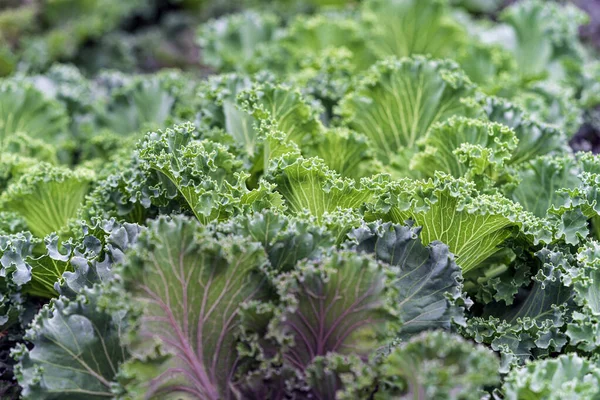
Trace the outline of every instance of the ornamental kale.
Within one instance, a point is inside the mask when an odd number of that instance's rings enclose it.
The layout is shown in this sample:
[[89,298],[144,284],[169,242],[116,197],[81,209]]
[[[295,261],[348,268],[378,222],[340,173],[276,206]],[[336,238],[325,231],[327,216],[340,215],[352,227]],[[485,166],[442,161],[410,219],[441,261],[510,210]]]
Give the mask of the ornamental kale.
[[22,2],[10,0],[0,5],[0,397],[10,399],[199,399],[203,400],[302,399],[598,399],[600,380],[600,156],[572,150],[578,128],[598,126],[600,66],[596,53],[577,34],[588,18],[575,6],[558,1],[520,0],[509,6],[495,0],[241,1],[80,1]]

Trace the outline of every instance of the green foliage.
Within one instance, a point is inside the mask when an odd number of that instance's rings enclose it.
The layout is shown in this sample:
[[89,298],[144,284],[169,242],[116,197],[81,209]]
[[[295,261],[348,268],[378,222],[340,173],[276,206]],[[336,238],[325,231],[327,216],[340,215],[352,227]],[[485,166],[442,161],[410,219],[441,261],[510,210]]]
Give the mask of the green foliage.
[[407,337],[419,332],[431,329],[450,328],[452,322],[461,322],[463,310],[459,306],[462,294],[461,290],[462,275],[446,245],[439,242],[433,242],[427,247],[423,246],[419,239],[420,229],[407,226],[374,223],[354,230],[349,234],[350,239],[356,242],[354,249],[360,252],[374,253],[376,259],[394,266],[395,277],[392,282],[398,291],[396,302],[403,323],[401,335]]
[[55,399],[67,397],[73,399],[93,398],[98,399],[110,396],[112,386],[117,374],[118,364],[128,358],[128,352],[121,342],[120,334],[127,328],[127,316],[120,310],[111,310],[99,287],[94,287],[83,291],[77,299],[71,300],[63,297],[53,300],[52,305],[41,310],[29,329],[25,338],[35,346],[31,351],[24,344],[16,348],[13,354],[20,361],[16,372],[23,389],[23,397],[29,399]]
[[[240,361],[236,347],[236,332],[241,321],[241,314],[245,303],[265,298],[269,294],[264,266],[267,260],[259,243],[246,242],[240,237],[233,236],[220,240],[213,239],[195,222],[179,217],[170,221],[165,218],[158,219],[140,238],[136,252],[124,272],[125,285],[132,293],[133,301],[142,307],[143,316],[137,333],[140,337],[139,344],[133,351],[143,359],[156,351],[154,342],[158,340],[167,359],[158,365],[152,380],[135,383],[146,388],[150,396],[156,396],[186,393],[202,398],[218,399],[231,397],[229,379]],[[149,372],[143,363],[132,362],[127,371],[135,382],[138,367],[142,378],[146,377]]]
[[244,13],[212,21],[202,26],[199,33],[200,42],[204,50],[204,58],[206,63],[223,71],[232,71],[237,70],[255,72],[262,67],[253,63],[256,55],[260,51],[261,46],[273,39],[280,20],[274,14],[258,13],[249,11]]
[[436,57],[444,57],[449,55],[461,42],[465,33],[463,28],[450,15],[446,0],[429,0],[425,1],[409,0],[384,1],[379,0],[368,0],[364,7],[365,17],[371,24],[371,29],[376,30],[370,42],[375,52],[380,58],[389,55],[401,57],[410,56],[417,54],[430,54]]
[[387,357],[382,367],[382,387],[374,398],[383,399],[393,396],[401,396],[406,398],[423,396],[434,398],[480,399],[483,386],[494,385],[499,381],[498,370],[498,361],[490,351],[481,347],[474,347],[462,338],[439,331],[422,334],[394,349]]
[[85,195],[94,176],[93,172],[86,169],[81,169],[73,171],[65,168],[51,166],[40,162],[22,175],[19,180],[10,185],[0,197],[0,202],[4,210],[19,213],[25,220],[30,231],[40,238],[53,232],[58,232],[65,228],[70,219],[76,217]]
[[420,144],[425,147],[411,160],[411,167],[419,171],[426,177],[432,177],[436,171],[442,171],[457,178],[464,176],[471,180],[478,181],[484,177],[493,181],[501,178],[504,173],[505,164],[512,158],[512,152],[517,148],[518,140],[511,129],[503,125],[495,123],[488,123],[477,119],[453,118],[445,122],[432,126],[430,133]]
[[395,398],[452,399],[599,399],[597,362],[600,345],[600,229],[600,158],[590,153],[573,153],[568,144],[584,120],[595,125],[599,70],[596,55],[576,36],[585,16],[573,6],[556,1],[522,0],[502,9],[496,0],[310,0],[178,1],[59,0],[34,2],[7,1],[0,6],[0,82],[0,398],[51,399],[323,399],[366,400]]
[[43,93],[35,89],[31,84],[18,80],[1,80],[0,85],[0,110],[1,114],[0,135],[1,144],[8,140],[12,134],[23,133],[35,138],[44,139],[48,141],[55,140],[60,134],[65,133],[68,122],[68,118],[64,109],[59,103],[46,98]]
[[459,70],[457,65],[451,62],[443,62],[419,57],[414,59],[390,60],[382,61],[371,69],[359,82],[356,89],[347,95],[340,103],[340,111],[346,125],[368,137],[377,153],[377,158],[385,164],[397,164],[399,168],[403,168],[406,157],[410,156],[418,140],[426,136],[429,129],[434,123],[445,120],[455,115],[464,115],[469,113],[467,106],[461,100],[472,93],[473,88],[467,77]]
[[579,9],[572,5],[562,6],[537,0],[530,0],[515,5],[506,10],[502,15],[502,19],[511,27],[512,36],[507,46],[514,54],[522,78],[526,80],[535,79],[541,75],[545,74],[564,58],[578,56],[577,28],[586,22],[587,18]]
[[365,203],[371,201],[374,195],[374,182],[365,178],[358,184],[348,178],[342,179],[334,172],[330,170],[319,160],[314,158],[310,159],[296,158],[284,156],[274,167],[269,178],[274,184],[277,191],[281,194],[290,213],[297,214],[308,210],[310,214],[320,219],[325,213],[332,212],[338,209],[350,209],[359,208]]
[[550,224],[524,211],[522,207],[497,194],[480,194],[473,183],[463,179],[457,179],[438,172],[433,179],[426,181],[418,181],[404,180],[391,183],[386,189],[375,205],[371,219],[380,218],[396,223],[403,223],[408,220],[414,221],[417,226],[422,226],[424,240],[427,244],[437,239],[447,244],[455,255],[464,274],[478,267],[489,257],[495,254],[508,238],[522,238],[533,243],[548,242],[553,238]]
[[560,355],[557,359],[533,362],[520,369],[516,369],[508,376],[504,386],[505,398],[510,399],[535,398],[557,399],[568,398],[595,398],[599,397],[598,382],[600,378],[600,372],[595,364],[574,354]]

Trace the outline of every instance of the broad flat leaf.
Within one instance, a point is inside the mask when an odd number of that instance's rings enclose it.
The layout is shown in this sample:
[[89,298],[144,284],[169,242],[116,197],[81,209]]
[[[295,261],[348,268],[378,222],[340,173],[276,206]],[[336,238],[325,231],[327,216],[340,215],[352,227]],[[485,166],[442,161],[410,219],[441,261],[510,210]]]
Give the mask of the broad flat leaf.
[[337,172],[342,176],[357,179],[371,175],[376,171],[376,167],[368,141],[364,136],[350,130],[342,128],[326,130],[316,141],[312,147],[306,150],[307,154],[321,158],[329,168]]
[[277,330],[292,338],[292,344],[284,350],[284,360],[290,367],[303,371],[317,356],[324,356],[330,353],[353,354],[367,360],[372,353],[385,345],[398,333],[399,319],[393,311],[394,287],[388,283],[389,273],[369,257],[351,252],[335,252],[321,261],[307,262],[288,274],[281,277],[278,284],[279,295],[288,303],[277,325]]
[[132,363],[129,369],[133,390],[137,387],[148,398],[159,399],[173,396],[220,400],[233,398],[233,380],[236,369],[242,361],[236,349],[241,309],[246,301],[263,299],[268,293],[266,276],[261,270],[267,259],[260,244],[238,236],[231,236],[216,240],[204,231],[196,221],[176,216],[172,220],[162,217],[150,223],[149,230],[141,234],[136,249],[124,271],[124,280],[133,300],[143,310],[140,325],[136,332],[138,340],[132,351],[143,359],[154,352],[154,343],[158,343],[166,360],[153,369],[148,365]]
[[63,273],[73,270],[73,266],[70,261],[73,255],[72,246],[69,242],[59,244],[59,238],[56,234],[51,234],[44,239],[46,249],[46,253],[41,255],[33,254],[29,254],[26,259],[31,268],[32,274],[31,281],[26,284],[23,289],[24,292],[39,297],[52,298],[57,296],[57,291],[55,287],[63,278]]
[[255,125],[256,121],[253,116],[242,109],[232,101],[223,101],[223,110],[225,121],[225,131],[232,136],[235,142],[240,144],[249,157],[253,157],[258,149],[256,144],[257,138],[257,134]]
[[565,242],[576,246],[580,241],[582,239],[588,236],[589,232],[588,225],[588,218],[580,209],[576,209],[572,210],[566,210],[560,215],[560,219],[557,225],[556,239],[564,239]]
[[83,291],[82,295],[73,300],[62,297],[55,300],[38,314],[25,338],[33,344],[31,351],[21,343],[13,353],[19,361],[16,372],[19,382],[23,387],[23,398],[28,399],[57,399],[81,400],[90,399],[103,399],[112,397],[111,390],[120,363],[128,357],[128,353],[121,343],[120,336],[126,328],[126,314],[122,311],[114,312],[107,309],[102,299],[102,290],[97,286]]
[[395,276],[392,282],[398,292],[396,306],[403,321],[401,336],[408,337],[424,330],[439,329],[449,329],[453,319],[461,320],[463,310],[448,299],[456,300],[461,297],[462,281],[461,269],[456,264],[447,246],[439,242],[433,242],[428,246],[423,245],[419,237],[421,229],[400,225],[373,223],[353,231],[349,234],[350,240],[356,243],[353,247],[360,252],[373,253],[377,259],[397,268],[392,269]]
[[562,189],[569,189],[577,187],[581,182],[578,176],[580,172],[577,161],[573,156],[554,157],[550,156],[541,156],[520,165],[515,174],[519,180],[517,184],[505,187],[505,193],[511,198],[522,205],[525,209],[540,217],[546,216],[549,209],[559,207],[564,204],[565,200],[558,191]]
[[478,266],[486,259],[496,253],[505,240],[511,237],[518,238],[522,232],[531,241],[536,243],[540,241],[549,242],[552,237],[552,230],[548,223],[524,211],[521,207],[502,196],[481,194],[476,190],[474,184],[463,179],[456,179],[438,172],[433,179],[425,182],[408,180],[393,182],[379,199],[374,209],[375,213],[370,219],[382,218],[388,221],[401,224],[408,220],[412,220],[416,226],[422,226],[421,239],[425,244],[438,240],[448,245],[464,275]]
[[389,164],[398,158],[398,152],[412,151],[418,140],[424,137],[433,123],[445,120],[454,115],[463,115],[468,114],[467,106],[460,100],[473,92],[473,86],[454,62],[433,60],[421,57],[417,57],[410,59],[380,61],[359,81],[357,87],[341,101],[339,111],[346,125],[358,132],[367,136],[373,149],[377,153],[377,158],[385,164]]
[[430,54],[436,57],[443,57],[453,53],[461,43],[466,33],[457,21],[453,20],[446,0],[369,0],[364,3],[363,13],[364,17],[370,24],[369,29],[374,32],[371,37],[370,44],[376,54],[381,58],[391,55],[401,57],[419,54]]
[[23,81],[15,80],[1,80],[0,85],[0,144],[15,133],[25,133],[34,138],[52,140],[66,131],[69,121],[66,111],[60,103],[47,98],[31,84]]
[[9,186],[5,192],[0,195],[0,204],[5,211],[18,212],[25,220],[30,231],[40,239],[53,232],[57,232],[66,227],[70,219],[76,217],[79,210],[88,191],[90,182],[94,179],[94,172],[84,169],[70,170],[64,167],[54,167],[45,163],[39,163],[26,172],[20,179]]

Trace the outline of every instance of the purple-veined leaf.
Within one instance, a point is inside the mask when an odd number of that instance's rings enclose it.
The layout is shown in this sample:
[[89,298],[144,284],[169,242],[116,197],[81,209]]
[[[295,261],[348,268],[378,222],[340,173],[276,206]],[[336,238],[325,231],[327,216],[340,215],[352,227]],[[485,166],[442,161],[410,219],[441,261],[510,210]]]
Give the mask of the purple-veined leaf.
[[[266,255],[260,244],[248,241],[241,237],[230,236],[217,240],[204,231],[197,222],[183,217],[176,217],[172,219],[161,218],[151,223],[148,231],[141,234],[139,243],[130,263],[124,270],[125,285],[133,292],[134,301],[142,307],[143,312],[138,331],[139,345],[133,348],[139,357],[146,349],[151,351],[155,342],[160,343],[161,353],[169,355],[145,384],[135,389],[144,392],[147,398],[164,398],[172,395],[211,400],[233,399],[235,371],[243,361],[236,349],[240,320],[240,310],[245,302],[261,299],[268,293],[266,275],[260,270],[266,262]],[[128,372],[135,375],[135,366],[133,362]],[[147,374],[147,365],[137,372]]]

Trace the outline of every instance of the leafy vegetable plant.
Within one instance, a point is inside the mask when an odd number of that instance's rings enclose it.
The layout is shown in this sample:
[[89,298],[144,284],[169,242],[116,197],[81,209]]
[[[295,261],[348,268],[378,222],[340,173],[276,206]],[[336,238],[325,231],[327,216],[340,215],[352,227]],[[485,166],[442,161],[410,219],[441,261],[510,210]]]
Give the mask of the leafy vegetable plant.
[[[217,1],[114,2],[64,0],[0,5],[0,80],[0,399],[167,399],[236,400],[267,399],[599,399],[600,303],[600,157],[590,152],[576,152],[568,145],[581,124],[596,112],[600,65],[593,49],[579,39],[578,30],[588,17],[574,6],[552,1],[522,0],[504,8],[494,0],[243,1],[236,7]],[[197,44],[192,71],[166,70],[137,74],[134,59],[150,55],[139,46],[159,38],[162,31]],[[153,51],[175,52],[156,43]],[[14,21],[31,21],[29,30]]]

